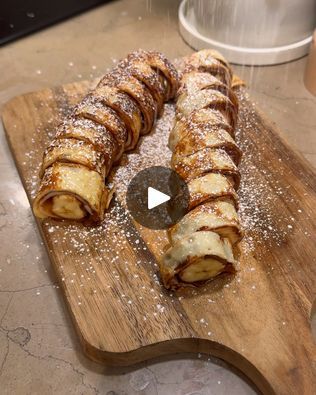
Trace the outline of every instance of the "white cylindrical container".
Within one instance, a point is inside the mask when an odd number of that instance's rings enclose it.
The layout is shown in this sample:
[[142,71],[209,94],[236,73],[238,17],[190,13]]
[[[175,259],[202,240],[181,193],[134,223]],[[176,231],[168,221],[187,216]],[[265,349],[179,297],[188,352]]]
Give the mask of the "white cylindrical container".
[[232,62],[254,64],[272,64],[287,61],[302,56],[307,53],[312,33],[316,25],[316,0],[183,0],[179,10],[180,31],[187,42],[195,48],[212,47],[219,50]]
[[197,24],[197,30],[204,35],[227,44],[245,47],[261,48],[282,46],[294,43],[310,37],[315,27],[316,19],[316,0],[194,0],[193,6]]

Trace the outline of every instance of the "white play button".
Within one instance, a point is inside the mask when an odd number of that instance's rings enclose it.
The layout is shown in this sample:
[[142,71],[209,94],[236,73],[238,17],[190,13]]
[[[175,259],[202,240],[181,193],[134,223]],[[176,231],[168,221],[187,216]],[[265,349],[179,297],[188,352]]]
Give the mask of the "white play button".
[[170,200],[170,196],[154,188],[150,187],[149,186],[147,190],[148,196],[148,209],[150,210]]
[[142,170],[133,177],[128,186],[126,197],[127,208],[134,220],[143,226],[154,230],[168,229],[175,224],[188,212],[189,198],[189,192],[186,182],[172,169],[160,166],[153,166]]

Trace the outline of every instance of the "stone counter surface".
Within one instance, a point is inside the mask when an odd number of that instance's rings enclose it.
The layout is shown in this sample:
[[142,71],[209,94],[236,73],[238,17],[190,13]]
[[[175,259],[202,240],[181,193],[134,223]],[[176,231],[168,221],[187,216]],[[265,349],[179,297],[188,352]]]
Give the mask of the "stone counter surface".
[[[108,368],[91,362],[83,354],[34,220],[23,188],[18,175],[2,129],[0,133],[0,240],[1,244],[0,279],[0,395],[33,394],[94,394],[121,395],[129,394],[189,395],[227,394],[231,395],[254,394],[253,388],[223,364],[201,355],[179,356],[175,358],[159,359],[130,368]],[[178,1],[156,0],[118,0],[105,5],[0,48],[0,107],[13,96],[47,87],[82,79],[90,79],[101,75],[119,59],[132,50],[139,48],[162,50],[171,59],[193,52],[178,35],[177,14]],[[316,99],[305,90],[302,80],[306,58],[283,65],[253,68],[236,66],[235,71],[248,82],[251,95],[265,113],[280,129],[283,135],[312,165],[316,166]]]

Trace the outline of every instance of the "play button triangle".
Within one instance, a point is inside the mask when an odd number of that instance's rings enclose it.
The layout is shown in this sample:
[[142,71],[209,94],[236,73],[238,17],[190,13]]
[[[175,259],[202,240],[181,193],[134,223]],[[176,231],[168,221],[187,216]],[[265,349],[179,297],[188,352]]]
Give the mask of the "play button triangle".
[[148,196],[148,209],[150,210],[170,200],[170,196],[154,188],[150,187],[149,186],[147,190]]
[[187,184],[175,171],[169,168],[161,166],[153,166],[140,171],[133,177],[128,186],[126,197],[127,208],[134,220],[143,226],[148,228],[157,230],[168,229],[175,224],[188,212],[188,208],[190,196]]

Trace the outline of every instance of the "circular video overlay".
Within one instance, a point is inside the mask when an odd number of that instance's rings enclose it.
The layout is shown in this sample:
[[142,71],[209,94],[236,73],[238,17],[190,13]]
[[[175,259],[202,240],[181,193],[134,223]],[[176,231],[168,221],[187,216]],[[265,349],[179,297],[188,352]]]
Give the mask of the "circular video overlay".
[[175,224],[184,216],[187,211],[189,200],[189,193],[187,185],[183,179],[174,171],[168,168],[160,166],[154,166],[141,171],[133,178],[128,187],[126,199],[128,209],[135,220],[142,225],[148,228],[157,230],[160,229],[166,229]]

